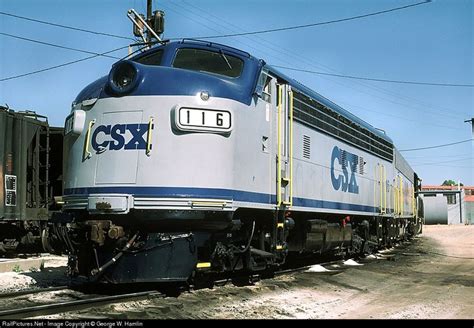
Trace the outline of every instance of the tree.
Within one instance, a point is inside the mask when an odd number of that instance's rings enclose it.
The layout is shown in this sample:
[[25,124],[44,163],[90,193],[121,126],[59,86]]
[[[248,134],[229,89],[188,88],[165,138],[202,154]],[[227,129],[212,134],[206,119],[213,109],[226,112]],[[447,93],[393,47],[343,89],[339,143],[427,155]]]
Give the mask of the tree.
[[[445,180],[442,184],[442,186],[456,186],[459,184],[453,180]],[[462,182],[461,184],[460,182],[460,186],[463,186]]]

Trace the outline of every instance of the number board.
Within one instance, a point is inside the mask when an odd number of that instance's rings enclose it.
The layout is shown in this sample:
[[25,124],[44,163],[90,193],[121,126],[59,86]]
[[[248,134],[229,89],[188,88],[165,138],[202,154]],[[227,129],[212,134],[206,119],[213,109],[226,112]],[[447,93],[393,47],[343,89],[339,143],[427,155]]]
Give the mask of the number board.
[[226,110],[212,110],[208,109],[186,108],[180,108],[178,111],[177,120],[177,124],[180,129],[185,130],[209,132],[229,132],[232,128],[232,121],[231,112]]
[[71,114],[66,118],[65,125],[65,127],[64,134],[67,135],[73,131],[74,123],[74,114],[75,113]]

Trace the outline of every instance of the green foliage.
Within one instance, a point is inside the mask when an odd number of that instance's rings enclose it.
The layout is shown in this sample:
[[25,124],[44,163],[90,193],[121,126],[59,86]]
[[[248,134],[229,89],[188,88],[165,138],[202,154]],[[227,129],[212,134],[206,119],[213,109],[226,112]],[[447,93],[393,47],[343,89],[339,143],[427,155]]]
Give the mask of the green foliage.
[[[456,186],[459,184],[456,181],[452,180],[445,180],[442,184],[442,186]],[[461,184],[460,182],[460,186],[463,186],[462,182]]]
[[19,265],[17,264],[13,266],[12,271],[18,273],[22,271]]

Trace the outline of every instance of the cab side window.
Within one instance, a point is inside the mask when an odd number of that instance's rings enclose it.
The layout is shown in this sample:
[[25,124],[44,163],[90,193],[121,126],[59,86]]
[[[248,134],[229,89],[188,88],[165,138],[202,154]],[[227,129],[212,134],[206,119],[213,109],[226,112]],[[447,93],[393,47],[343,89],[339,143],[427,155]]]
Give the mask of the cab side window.
[[259,78],[259,80],[257,86],[257,90],[261,91],[261,98],[265,101],[269,103],[271,103],[271,99],[272,91],[271,82],[272,78],[271,77],[267,72],[263,71],[262,72]]

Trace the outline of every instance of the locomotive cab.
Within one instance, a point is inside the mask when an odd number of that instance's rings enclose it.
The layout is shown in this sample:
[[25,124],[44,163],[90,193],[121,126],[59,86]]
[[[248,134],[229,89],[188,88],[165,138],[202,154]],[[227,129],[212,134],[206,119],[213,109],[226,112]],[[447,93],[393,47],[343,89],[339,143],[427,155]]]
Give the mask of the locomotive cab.
[[[66,121],[65,152],[64,212],[73,218],[73,226],[88,231],[85,240],[70,240],[75,252],[82,259],[74,270],[86,275],[106,271],[103,267],[120,249],[122,254],[128,254],[124,247],[133,239],[135,245],[142,243],[145,249],[153,245],[181,244],[187,260],[177,269],[170,268],[164,272],[141,272],[138,279],[186,280],[198,262],[195,248],[205,248],[212,233],[218,231],[229,231],[242,224],[234,214],[241,202],[251,202],[256,190],[260,187],[263,201],[270,200],[269,179],[266,168],[252,167],[251,162],[260,156],[268,159],[268,153],[245,154],[250,149],[260,149],[260,140],[246,140],[249,135],[268,128],[260,125],[264,113],[252,110],[255,105],[254,93],[260,72],[264,63],[237,49],[215,44],[191,41],[183,41],[163,45],[127,60],[116,63],[108,75],[86,87],[75,100],[71,114]],[[124,256],[113,272],[122,272],[121,266],[128,268],[135,265]],[[120,282],[132,279],[128,276],[104,274],[109,281]],[[156,248],[155,257],[169,256],[170,247],[162,246]],[[235,174],[237,170],[248,171],[237,179]],[[249,161],[244,165],[241,160],[243,153]],[[246,222],[246,228],[250,229],[251,223]],[[179,252],[175,246],[172,252]]]
[[[190,198],[209,199],[208,204],[218,204],[225,209],[231,207],[231,203],[225,200],[232,194],[233,186],[234,145],[240,133],[233,128],[245,114],[252,100],[257,78],[263,63],[236,49],[209,44],[182,42],[162,46],[128,60],[115,63],[108,76],[95,82],[81,92],[74,103],[73,110],[66,123],[66,153],[65,210],[86,210],[89,214],[100,215],[112,212],[132,215],[135,210],[147,209],[200,207],[201,201],[188,204]],[[150,220],[167,219],[164,213]],[[177,216],[168,213],[172,225]],[[222,190],[229,195],[222,198]]]

